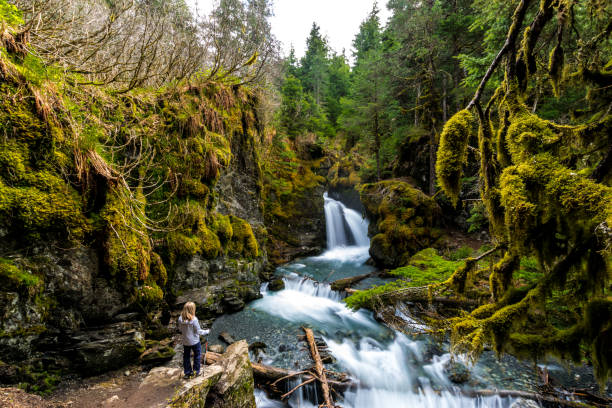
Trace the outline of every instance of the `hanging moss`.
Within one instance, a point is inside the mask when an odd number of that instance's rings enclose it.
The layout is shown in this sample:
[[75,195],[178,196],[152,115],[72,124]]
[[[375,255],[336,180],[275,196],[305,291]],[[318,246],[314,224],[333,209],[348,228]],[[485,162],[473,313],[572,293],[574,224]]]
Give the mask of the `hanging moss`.
[[548,69],[550,77],[550,80],[555,97],[560,95],[560,83],[562,76],[562,69],[564,62],[564,52],[563,48],[561,44],[557,44],[551,52],[549,60]]
[[227,247],[228,249],[228,253],[232,256],[243,256],[249,258],[255,258],[259,256],[259,247],[256,239],[254,235],[250,224],[246,221],[238,217],[230,216],[230,220],[233,233],[232,238]]
[[453,115],[445,125],[441,135],[439,147],[437,155],[436,172],[438,180],[442,188],[455,207],[459,198],[463,168],[467,160],[468,143],[472,133],[472,126],[473,116],[468,110],[462,110]]
[[[144,198],[126,196],[127,192],[118,187],[112,189],[107,195],[107,202],[101,214],[106,223],[105,261],[111,275],[119,279],[126,279],[127,283],[132,283],[146,280],[149,274],[151,258],[151,245],[146,229],[135,218],[137,212],[143,210],[131,206],[144,206]],[[127,200],[134,200],[128,204]]]
[[493,269],[490,275],[489,280],[490,289],[493,299],[498,300],[507,292],[512,282],[513,273],[517,267],[517,257],[513,256],[510,252],[506,252],[500,261],[493,266]]
[[233,235],[233,231],[231,222],[229,216],[219,214],[215,214],[213,223],[212,224],[212,230],[215,231],[219,238],[223,243],[227,243],[232,239]]

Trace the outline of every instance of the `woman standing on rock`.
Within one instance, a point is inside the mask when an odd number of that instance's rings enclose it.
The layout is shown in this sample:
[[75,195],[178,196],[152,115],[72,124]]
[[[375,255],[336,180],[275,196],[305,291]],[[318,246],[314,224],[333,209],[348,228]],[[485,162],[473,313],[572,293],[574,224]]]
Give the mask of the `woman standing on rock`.
[[[211,330],[200,328],[199,321],[195,315],[196,307],[193,302],[187,302],[184,306],[181,314],[178,319],[178,326],[182,334],[182,342],[184,349],[183,361],[185,378],[191,378],[191,377],[200,375],[201,344],[200,341],[200,336],[206,336]],[[191,362],[190,355],[193,350],[193,368]]]

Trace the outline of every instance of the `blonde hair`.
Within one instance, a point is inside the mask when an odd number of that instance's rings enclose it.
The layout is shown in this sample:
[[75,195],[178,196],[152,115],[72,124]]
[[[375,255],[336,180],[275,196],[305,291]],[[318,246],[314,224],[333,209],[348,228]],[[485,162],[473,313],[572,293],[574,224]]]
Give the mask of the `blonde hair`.
[[185,304],[181,313],[182,320],[185,321],[190,321],[195,317],[195,313],[196,309],[195,303],[190,301],[190,302],[185,303]]

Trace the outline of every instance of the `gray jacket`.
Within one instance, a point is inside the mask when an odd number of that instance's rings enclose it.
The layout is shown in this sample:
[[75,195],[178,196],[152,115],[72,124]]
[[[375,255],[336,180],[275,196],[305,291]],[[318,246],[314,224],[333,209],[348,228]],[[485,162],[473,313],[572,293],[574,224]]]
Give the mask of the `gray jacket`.
[[184,322],[181,315],[178,319],[178,327],[182,334],[182,344],[186,346],[192,346],[200,342],[200,336],[205,336],[211,331],[207,329],[201,329],[197,317],[195,317],[190,321]]

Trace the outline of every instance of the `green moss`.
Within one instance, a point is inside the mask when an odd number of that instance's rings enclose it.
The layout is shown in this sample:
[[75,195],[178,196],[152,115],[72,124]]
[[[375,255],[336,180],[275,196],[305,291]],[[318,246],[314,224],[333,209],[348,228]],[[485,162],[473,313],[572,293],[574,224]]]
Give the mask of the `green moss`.
[[389,297],[394,295],[397,291],[413,289],[421,291],[417,293],[411,292],[411,299],[418,300],[420,295],[421,300],[427,301],[429,297],[427,286],[433,284],[443,282],[449,278],[456,269],[463,266],[464,262],[460,260],[456,261],[448,260],[443,257],[433,248],[427,248],[417,253],[411,257],[407,266],[401,267],[393,270],[388,273],[392,276],[400,278],[396,281],[392,282],[365,290],[358,291],[345,299],[346,305],[354,309],[363,308],[376,309],[381,305],[389,302]]
[[219,255],[221,248],[220,241],[216,234],[209,229],[205,227],[200,229],[197,233],[200,240],[200,251],[205,257],[210,259],[215,258]]
[[467,160],[467,148],[472,132],[472,124],[473,118],[471,113],[465,109],[456,113],[445,125],[441,135],[436,164],[436,174],[441,187],[455,207],[459,198],[463,168]]
[[161,257],[156,253],[152,252],[150,256],[151,261],[150,266],[150,275],[153,281],[159,283],[162,287],[166,285],[168,277],[166,268],[163,262]]
[[87,222],[81,211],[81,206],[77,194],[64,183],[60,178],[44,172],[29,175],[29,180],[41,188],[32,186],[10,187],[0,181],[0,213],[4,219],[4,226],[24,232],[33,238],[40,237],[45,233],[57,234],[75,241],[81,240],[88,229]]
[[403,278],[408,281],[408,286],[414,287],[421,286],[426,286],[432,283],[439,282],[445,280],[459,267],[464,263],[460,259],[448,260],[439,255],[437,251],[433,248],[428,248],[417,253],[411,257],[408,266],[398,268],[389,272],[389,274]]
[[1,286],[9,290],[13,290],[24,291],[28,293],[33,294],[41,288],[42,284],[41,278],[22,268],[15,264],[12,260],[4,258],[0,258],[0,278]]
[[390,180],[377,183],[365,184],[360,187],[360,197],[366,211],[367,216],[376,227],[374,236],[371,241],[371,253],[375,261],[386,267],[398,267],[406,264],[412,255],[421,250],[434,244],[441,235],[436,227],[440,210],[435,201],[417,189],[404,182],[395,180]]
[[248,258],[255,258],[259,256],[259,249],[257,241],[254,235],[250,224],[242,219],[234,216],[230,216],[230,219],[233,232],[233,236],[228,246],[229,253],[234,256],[244,256]]
[[136,301],[141,305],[147,308],[159,304],[163,299],[163,292],[157,284],[153,282],[147,282],[141,287],[136,290]]
[[15,28],[21,24],[23,24],[23,20],[21,12],[16,6],[9,3],[5,0],[0,0],[0,21],[4,22],[10,26]]
[[142,223],[136,219],[136,214],[143,211],[144,197],[132,198],[126,190],[119,188],[114,188],[107,195],[107,203],[101,213],[102,218],[106,223],[105,262],[111,274],[119,279],[126,279],[127,283],[132,283],[146,280],[149,274],[151,258],[151,245],[147,232]]
[[227,243],[232,239],[233,235],[233,231],[231,221],[229,216],[219,214],[215,214],[213,222],[211,227],[213,231],[215,231],[219,238],[223,243]]
[[178,257],[187,257],[192,256],[198,253],[200,249],[201,243],[200,239],[197,237],[189,237],[178,232],[170,232],[167,236],[167,244],[171,262],[173,264]]

